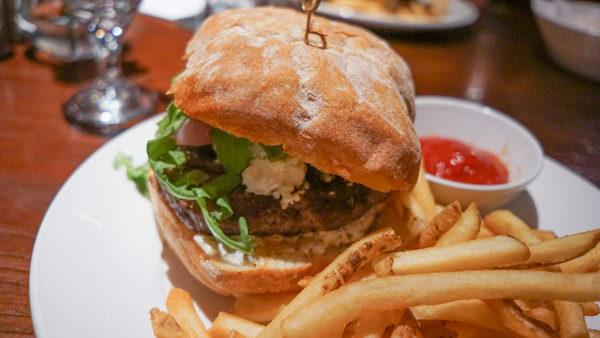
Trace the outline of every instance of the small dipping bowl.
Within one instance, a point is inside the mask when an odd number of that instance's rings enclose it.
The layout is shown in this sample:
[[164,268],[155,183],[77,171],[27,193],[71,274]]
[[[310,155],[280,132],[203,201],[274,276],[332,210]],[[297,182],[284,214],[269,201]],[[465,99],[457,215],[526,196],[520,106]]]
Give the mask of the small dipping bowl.
[[551,57],[559,64],[571,71],[593,80],[600,81],[600,3],[588,1],[542,0],[532,0],[531,5],[544,41]]
[[544,156],[543,150],[537,138],[526,128],[521,124],[508,116],[492,108],[475,103],[455,98],[432,96],[421,96],[416,98],[416,119],[414,125],[418,137],[440,137],[458,140],[475,148],[493,153],[502,161],[509,171],[509,181],[504,184],[484,185],[464,183],[449,180],[426,173],[426,175],[437,202],[445,205],[454,201],[458,200],[464,208],[472,202],[476,203],[484,212],[496,209],[507,203],[525,189],[528,184],[539,175],[542,168]]

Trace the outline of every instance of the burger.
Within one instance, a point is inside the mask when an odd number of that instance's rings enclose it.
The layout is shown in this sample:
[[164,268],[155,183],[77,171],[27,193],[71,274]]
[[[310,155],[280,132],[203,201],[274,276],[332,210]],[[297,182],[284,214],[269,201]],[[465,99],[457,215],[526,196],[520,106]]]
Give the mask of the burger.
[[166,116],[159,123],[155,137],[147,146],[150,168],[149,189],[156,219],[162,237],[196,279],[220,294],[237,295],[298,290],[298,280],[317,273],[345,248],[368,234],[388,200],[389,191],[411,189],[417,178],[421,154],[412,123],[414,116],[414,87],[407,64],[383,41],[361,28],[316,17],[311,27],[324,36],[327,46],[319,45],[318,39],[304,41],[305,15],[292,10],[266,7],[225,11],[206,20],[188,44],[185,57],[188,64],[169,89],[174,98]]

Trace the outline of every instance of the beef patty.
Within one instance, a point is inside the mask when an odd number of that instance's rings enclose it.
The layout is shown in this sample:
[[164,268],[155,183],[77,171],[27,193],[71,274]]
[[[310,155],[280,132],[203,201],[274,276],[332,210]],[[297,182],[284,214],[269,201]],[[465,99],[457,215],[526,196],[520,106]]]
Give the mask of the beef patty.
[[[341,227],[360,217],[367,211],[386,198],[386,194],[372,190],[362,185],[350,183],[335,175],[329,183],[323,180],[319,171],[312,166],[308,166],[306,180],[310,185],[300,200],[284,209],[280,207],[280,202],[271,196],[256,195],[245,191],[243,184],[239,186],[227,196],[234,211],[234,216],[224,221],[220,222],[220,226],[227,235],[239,235],[238,217],[243,216],[247,219],[250,234],[262,236],[277,234],[287,236],[295,235],[320,230],[333,230]],[[161,197],[168,203],[175,212],[178,218],[191,229],[197,232],[209,234],[210,232],[195,201],[178,200],[172,196],[159,184]],[[195,168],[200,169],[209,174],[211,179],[223,174],[223,167],[215,160],[216,156],[210,145],[197,147],[182,147],[188,159],[183,170]]]

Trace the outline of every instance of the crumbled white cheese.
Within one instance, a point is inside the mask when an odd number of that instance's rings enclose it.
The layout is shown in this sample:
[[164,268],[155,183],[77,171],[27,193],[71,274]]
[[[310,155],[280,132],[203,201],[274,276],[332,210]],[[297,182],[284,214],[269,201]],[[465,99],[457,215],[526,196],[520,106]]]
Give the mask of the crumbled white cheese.
[[204,252],[206,254],[213,257],[218,255],[222,261],[235,265],[242,265],[246,261],[248,261],[248,256],[240,251],[231,249],[226,247],[221,243],[216,241],[212,236],[196,234],[193,239],[196,243]]
[[260,195],[271,195],[276,199],[280,199],[281,208],[285,209],[290,205],[300,200],[301,196],[309,186],[304,180],[307,169],[306,163],[295,157],[289,156],[284,159],[273,161],[263,158],[257,157],[251,160],[250,164],[242,173],[243,184],[248,192]]
[[259,158],[264,159],[267,157],[267,153],[264,148],[260,144],[254,143],[253,142],[249,148],[251,154],[253,158]]
[[206,254],[209,256],[214,256],[218,253],[217,252],[215,245],[216,244],[214,240],[213,241],[207,240],[208,239],[204,236],[198,234],[193,237],[193,239],[196,243],[204,252]]
[[243,252],[225,247],[222,243],[218,243],[218,247],[220,254],[220,255],[223,259],[225,261],[231,264],[237,265],[241,265],[244,263],[246,256]]

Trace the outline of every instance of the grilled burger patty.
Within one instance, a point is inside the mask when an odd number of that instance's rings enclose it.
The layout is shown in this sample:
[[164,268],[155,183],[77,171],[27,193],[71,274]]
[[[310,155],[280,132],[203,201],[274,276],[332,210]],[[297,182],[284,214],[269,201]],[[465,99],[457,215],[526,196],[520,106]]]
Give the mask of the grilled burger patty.
[[[324,182],[319,171],[308,165],[306,180],[310,185],[299,201],[283,209],[275,198],[246,192],[243,185],[238,186],[228,197],[234,211],[234,216],[224,221],[220,221],[220,226],[227,235],[239,235],[238,217],[243,216],[247,219],[250,234],[262,236],[277,234],[287,236],[295,235],[320,230],[333,230],[341,227],[360,217],[368,210],[386,198],[386,194],[372,190],[362,185],[349,183],[338,177],[334,177],[330,182]],[[176,200],[161,185],[159,190],[162,197],[172,208],[179,219],[191,229],[201,233],[209,234],[210,232],[195,201]],[[210,179],[217,177],[223,173],[223,168],[216,160],[216,156],[210,145],[195,147],[182,147],[188,158],[185,169],[200,169],[210,175]]]

